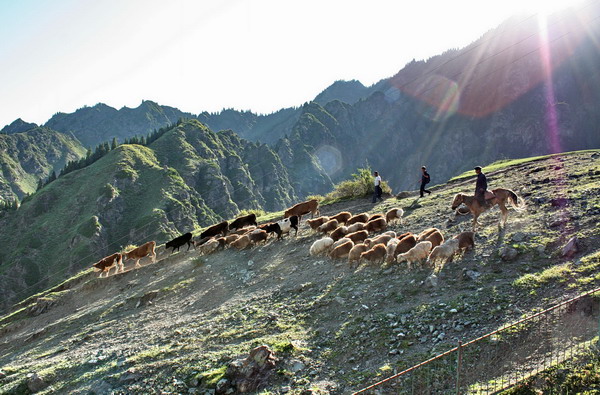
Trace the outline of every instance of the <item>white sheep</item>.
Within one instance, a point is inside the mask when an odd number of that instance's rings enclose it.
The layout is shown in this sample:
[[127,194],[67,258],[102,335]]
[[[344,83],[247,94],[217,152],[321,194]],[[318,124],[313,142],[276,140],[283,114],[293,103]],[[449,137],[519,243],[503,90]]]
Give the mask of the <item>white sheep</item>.
[[440,245],[435,247],[431,252],[427,260],[427,264],[433,267],[437,271],[441,270],[446,263],[451,261],[454,254],[458,251],[459,247],[459,239],[451,239]]
[[310,255],[312,256],[320,254],[329,250],[333,244],[334,243],[333,239],[328,237],[325,237],[315,241],[310,248]]
[[397,236],[397,235],[395,231],[387,231],[381,234],[384,235],[389,235],[393,238],[396,238]]
[[220,244],[219,241],[214,238],[211,238],[205,243],[199,246],[201,253],[205,255],[210,254],[216,251]]
[[348,234],[356,232],[364,229],[365,228],[365,224],[360,222],[357,222],[353,224],[349,226],[348,226],[347,230]]
[[426,260],[432,247],[432,243],[429,241],[421,241],[408,251],[405,253],[397,255],[397,262],[400,263],[406,261],[410,269],[411,263],[420,262]]
[[400,242],[400,240],[396,238],[394,238],[389,240],[386,247],[386,253],[385,262],[390,263],[392,262],[395,256],[395,251],[397,246]]

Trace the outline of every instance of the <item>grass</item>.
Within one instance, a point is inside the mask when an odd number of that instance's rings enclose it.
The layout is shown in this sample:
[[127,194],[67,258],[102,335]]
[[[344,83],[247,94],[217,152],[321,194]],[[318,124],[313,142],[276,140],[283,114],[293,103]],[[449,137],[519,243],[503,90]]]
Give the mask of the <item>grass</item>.
[[[485,173],[489,173],[500,170],[531,162],[539,161],[554,157],[562,157],[574,154],[579,154],[589,152],[598,152],[598,150],[593,149],[591,150],[571,151],[558,154],[545,155],[532,157],[513,159],[505,159],[497,161],[483,167],[482,171]],[[470,170],[450,179],[449,182],[457,181],[475,176],[473,170]]]

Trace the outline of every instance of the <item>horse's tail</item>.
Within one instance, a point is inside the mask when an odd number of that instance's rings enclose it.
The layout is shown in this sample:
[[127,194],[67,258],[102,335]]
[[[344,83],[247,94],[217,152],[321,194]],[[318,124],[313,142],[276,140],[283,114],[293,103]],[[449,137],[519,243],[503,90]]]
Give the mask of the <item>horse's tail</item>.
[[513,207],[517,210],[522,210],[526,207],[522,199],[520,203],[519,202],[519,198],[517,194],[513,191],[509,189],[507,189],[508,195],[509,193],[509,198]]

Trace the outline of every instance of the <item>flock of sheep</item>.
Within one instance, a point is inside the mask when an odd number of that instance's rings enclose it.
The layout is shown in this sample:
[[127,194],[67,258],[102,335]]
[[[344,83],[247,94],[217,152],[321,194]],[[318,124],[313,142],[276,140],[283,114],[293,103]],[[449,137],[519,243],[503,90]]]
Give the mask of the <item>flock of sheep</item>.
[[396,221],[402,221],[403,212],[402,208],[394,208],[383,214],[377,214],[370,216],[364,212],[353,216],[350,212],[341,212],[331,217],[321,217],[306,221],[313,230],[327,235],[313,243],[310,249],[310,255],[326,254],[333,259],[346,259],[351,263],[360,263],[365,261],[382,263],[407,262],[409,267],[415,263],[426,264],[438,271],[461,250],[469,249],[474,247],[474,232],[464,232],[446,241],[440,230],[436,228],[429,228],[418,234],[408,232],[397,235],[395,231],[385,231],[388,225]]
[[[418,234],[408,232],[397,235],[395,231],[386,231],[387,226],[395,222],[402,223],[403,209],[394,207],[385,213],[372,215],[365,213],[353,215],[347,210],[332,216],[320,216],[306,221],[312,230],[323,235],[310,246],[310,255],[314,256],[327,254],[331,259],[346,259],[352,263],[370,262],[407,263],[409,267],[415,263],[425,263],[438,272],[457,252],[474,247],[473,232],[464,232],[447,241],[438,228],[429,228]],[[295,205],[284,212],[284,219],[274,222],[258,225],[254,213],[238,217],[230,223],[226,221],[213,225],[202,232],[198,240],[194,240],[191,233],[184,234],[166,243],[165,249],[172,248],[172,252],[186,244],[189,250],[192,245],[203,254],[210,254],[227,247],[235,248],[241,250],[266,242],[273,233],[280,239],[294,228],[296,236],[303,215],[310,213],[312,217],[320,214],[317,200],[310,200]],[[118,266],[123,271],[122,258],[121,254],[114,254],[93,265],[96,269],[108,273],[112,267]],[[152,243],[152,248],[146,248],[134,257],[138,260],[149,253],[155,261],[154,242],[149,242],[135,251]]]

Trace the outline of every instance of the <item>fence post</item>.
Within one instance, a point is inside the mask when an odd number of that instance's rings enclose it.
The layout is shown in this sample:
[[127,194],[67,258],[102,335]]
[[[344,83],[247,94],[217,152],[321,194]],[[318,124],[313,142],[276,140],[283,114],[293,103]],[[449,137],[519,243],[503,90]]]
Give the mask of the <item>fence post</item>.
[[460,374],[462,363],[462,341],[458,340],[457,355],[457,364],[456,385],[456,395],[460,395]]

